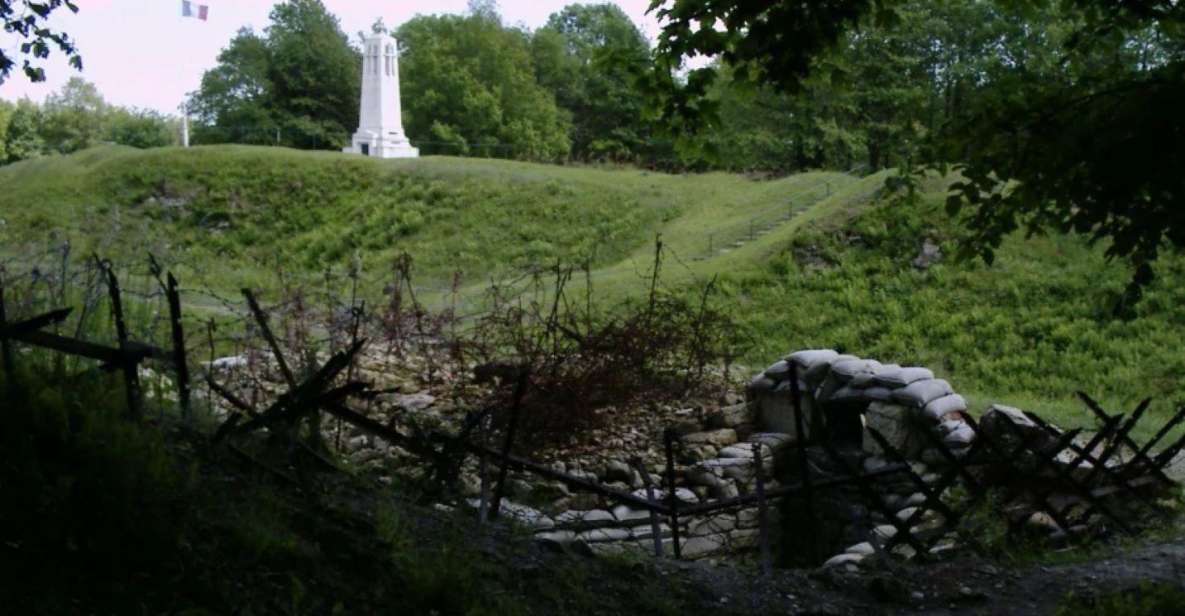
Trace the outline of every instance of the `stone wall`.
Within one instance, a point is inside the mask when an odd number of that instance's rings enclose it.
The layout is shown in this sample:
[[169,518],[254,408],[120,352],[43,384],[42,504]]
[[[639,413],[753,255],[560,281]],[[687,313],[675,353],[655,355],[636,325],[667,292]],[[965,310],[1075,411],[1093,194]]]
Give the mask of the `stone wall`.
[[[755,377],[747,389],[745,402],[700,415],[684,411],[673,427],[680,435],[676,496],[686,504],[708,503],[753,493],[755,486],[754,446],[762,445],[768,490],[779,486],[777,469],[793,466],[793,462],[781,459],[786,448],[797,441],[790,374],[797,373],[806,430],[825,430],[827,438],[836,438],[855,448],[854,463],[869,472],[889,464],[866,431],[874,427],[897,449],[913,460],[914,470],[931,482],[940,476],[929,466],[943,460],[928,446],[923,430],[930,430],[957,453],[970,445],[973,433],[965,421],[966,401],[928,369],[887,364],[826,350],[807,350],[790,354]],[[614,504],[592,495],[570,495],[562,485],[522,476],[513,478],[512,500],[505,506],[508,514],[533,531],[539,541],[568,549],[600,554],[630,550],[652,553],[654,531],[649,513]],[[735,557],[756,548],[758,520],[756,507],[704,517],[680,518],[681,552],[685,558]],[[855,494],[842,503],[841,493],[825,512],[829,523],[841,525],[835,536],[853,542],[842,562],[858,561],[871,543],[859,539],[884,537],[896,531],[881,515],[861,503]],[[591,463],[557,463],[557,468],[646,497],[641,476],[630,468],[623,456]],[[902,516],[910,517],[924,498],[907,480],[896,479],[879,482],[885,502]],[[663,460],[651,458],[647,467],[655,481],[666,476]],[[666,551],[671,552],[672,533],[665,518],[658,529]],[[829,472],[840,472],[816,451],[811,463]],[[939,525],[942,521],[929,514],[919,517],[919,530]],[[776,503],[769,508],[771,529],[780,523]],[[656,490],[657,498],[666,499],[665,491]]]
[[[753,432],[753,417],[750,404],[740,403],[694,418],[688,412],[676,427],[681,433],[676,473],[676,497],[686,505],[708,503],[753,493],[756,486],[755,446],[763,447],[763,466],[768,490],[779,486],[772,477],[776,455],[790,441],[789,434]],[[625,552],[653,553],[655,528],[649,512],[624,506],[590,494],[572,494],[558,482],[543,482],[524,475],[512,478],[513,497],[503,505],[508,515],[533,532],[537,540],[559,548],[598,554]],[[681,553],[684,558],[733,557],[755,549],[758,530],[758,511],[755,506],[732,511],[680,518]],[[650,498],[642,478],[625,460],[611,457],[594,463],[554,463],[553,468],[630,492],[636,497]],[[656,520],[665,553],[673,554],[673,537],[667,517]],[[655,482],[665,480],[665,462],[653,458],[646,467]],[[667,499],[667,490],[653,487],[654,498],[660,501]],[[467,503],[476,509],[479,500],[472,498]],[[479,487],[469,484],[471,494]]]

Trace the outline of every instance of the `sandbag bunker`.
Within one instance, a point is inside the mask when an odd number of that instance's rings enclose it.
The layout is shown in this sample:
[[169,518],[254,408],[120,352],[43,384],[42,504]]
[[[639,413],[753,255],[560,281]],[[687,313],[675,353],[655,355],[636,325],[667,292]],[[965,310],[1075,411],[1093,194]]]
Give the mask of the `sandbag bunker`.
[[[821,537],[824,551],[834,554],[824,565],[853,568],[868,556],[884,551],[906,558],[942,554],[967,542],[978,543],[976,529],[959,525],[975,507],[986,507],[1013,531],[1058,544],[1079,537],[1106,535],[1115,530],[1130,534],[1175,514],[1174,499],[1163,498],[1179,491],[1180,485],[1163,470],[1185,447],[1185,434],[1154,454],[1154,447],[1185,420],[1185,407],[1169,418],[1150,441],[1139,445],[1130,434],[1151,404],[1146,399],[1130,414],[1110,414],[1086,394],[1078,394],[1098,423],[1097,430],[1062,430],[1030,411],[992,404],[976,422],[968,411],[967,401],[928,369],[887,364],[827,350],[804,350],[790,354],[750,381],[747,394],[757,427],[788,434],[799,455],[797,462],[783,449],[780,480],[801,482],[809,477],[865,474],[857,486],[830,490],[808,506],[809,541],[794,548],[814,555]],[[868,478],[895,463],[907,469],[906,480],[884,474],[868,482]]]
[[827,350],[803,350],[791,354],[753,379],[748,390],[759,424],[767,431],[787,433],[799,440],[793,400],[795,388],[790,376],[796,374],[806,440],[812,440],[812,430],[833,443],[862,446],[870,455],[883,454],[877,443],[867,436],[867,428],[875,428],[904,456],[921,460],[937,461],[938,452],[926,450],[929,439],[920,430],[933,429],[948,449],[956,453],[965,452],[975,438],[975,432],[966,421],[968,404],[945,380],[936,378],[931,370],[923,367],[904,367]]
[[[630,551],[692,559],[759,557],[766,567],[774,557],[781,566],[858,568],[880,562],[882,556],[929,559],[963,547],[980,548],[981,524],[1005,525],[1007,536],[1059,545],[1080,538],[1136,531],[1173,510],[1159,505],[1165,495],[1181,487],[1162,470],[1185,446],[1185,436],[1166,438],[1174,426],[1185,424],[1185,407],[1174,413],[1151,441],[1139,444],[1130,435],[1150,403],[1146,400],[1129,415],[1108,413],[1086,395],[1080,393],[1098,428],[1062,430],[1033,412],[996,404],[973,416],[965,399],[927,368],[901,366],[818,349],[793,352],[758,375],[747,385],[745,400],[678,410],[663,432],[664,448],[648,447],[643,451],[607,447],[593,455],[551,461],[551,479],[512,471],[501,511],[532,531],[538,542],[560,549],[576,549],[599,555]],[[481,510],[480,468],[474,460],[461,473],[468,505]],[[660,512],[638,506],[638,499],[664,506]]]

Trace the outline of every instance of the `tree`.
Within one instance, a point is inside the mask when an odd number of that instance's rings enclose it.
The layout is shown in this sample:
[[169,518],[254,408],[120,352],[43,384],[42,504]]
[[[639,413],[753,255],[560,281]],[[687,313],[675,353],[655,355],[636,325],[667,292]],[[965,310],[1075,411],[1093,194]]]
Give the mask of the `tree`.
[[842,84],[833,83],[829,78],[816,77],[807,81],[798,95],[790,95],[768,87],[757,87],[735,80],[727,67],[720,67],[720,76],[707,93],[717,106],[719,122],[703,132],[703,147],[685,155],[698,166],[742,172],[756,171],[786,173],[813,168],[851,168],[866,152],[863,132],[858,122],[852,95]]
[[526,33],[502,26],[501,21],[484,14],[467,15],[419,16],[405,23],[397,32],[401,45],[400,75],[404,99],[404,122],[409,138],[426,152],[543,160],[555,160],[567,156],[570,147],[566,123],[556,106],[554,97],[537,84]]
[[[45,80],[45,70],[37,65],[37,61],[46,59],[54,47],[67,56],[69,64],[78,70],[82,71],[82,60],[68,34],[48,27],[47,22],[53,13],[63,7],[77,14],[79,9],[72,0],[0,0],[0,18],[4,32],[14,35],[20,43],[17,55],[22,56],[22,69],[29,79],[36,82]],[[7,80],[16,63],[9,46],[0,47],[0,84]]]
[[352,47],[337,18],[328,12],[321,0],[290,0],[274,7],[270,15],[271,23],[266,32],[270,59],[267,75],[271,88],[271,102],[283,124],[287,142],[298,147],[343,147],[358,124],[361,80],[361,54]]
[[249,29],[240,30],[218,57],[218,65],[204,74],[199,90],[190,96],[189,108],[197,120],[193,132],[194,142],[277,143],[277,132],[282,144],[305,148],[341,148],[358,123],[361,68],[361,55],[350,44],[337,19],[328,12],[319,0],[291,0],[274,6],[270,16],[271,22],[262,37]]
[[635,76],[649,62],[649,47],[645,38],[625,13],[614,4],[580,5],[573,4],[550,16],[547,25],[535,32],[532,38],[532,54],[538,82],[554,94],[557,104],[568,113],[572,124],[571,135],[573,157],[585,159],[605,158],[623,160],[634,158],[649,138],[649,124],[643,117],[644,99],[634,83]]
[[110,112],[107,123],[107,138],[114,143],[139,148],[165,147],[175,143],[174,128],[168,120],[157,112],[151,111],[116,108]]
[[6,145],[9,125],[16,106],[8,101],[0,100],[0,165],[7,161]]
[[[1185,246],[1185,139],[1185,12],[1185,4],[1174,0],[1119,1],[1115,0],[986,0],[979,2],[932,3],[929,14],[954,6],[965,25],[989,19],[969,37],[952,31],[922,47],[880,49],[909,66],[916,64],[929,68],[931,102],[939,92],[943,105],[925,104],[926,115],[915,119],[925,143],[909,150],[923,162],[958,170],[963,178],[949,204],[952,212],[968,212],[967,248],[989,260],[1005,235],[1023,227],[1030,233],[1076,231],[1108,245],[1107,255],[1129,259],[1136,271],[1126,299],[1138,299],[1140,287],[1152,279],[1151,264],[1165,245]],[[888,27],[911,16],[901,0],[742,2],[738,0],[656,0],[652,7],[665,22],[659,41],[656,66],[646,87],[666,119],[678,129],[690,131],[705,126],[717,107],[707,94],[719,71],[715,67],[693,70],[681,81],[675,72],[688,56],[716,55],[743,80],[769,84],[785,92],[798,93],[820,58],[864,34],[856,25]],[[862,109],[901,119],[914,107],[896,95],[881,101],[891,82],[867,89]],[[881,141],[899,142],[901,135],[884,134]],[[885,121],[900,130],[900,120]]]
[[275,132],[279,125],[271,111],[272,88],[269,76],[271,53],[266,40],[247,28],[242,28],[219,55],[217,66],[204,74],[198,91],[190,96],[188,107],[195,120],[192,138],[197,143],[237,142],[242,143],[273,143]]
[[9,121],[5,148],[8,162],[16,162],[41,156],[45,150],[45,145],[40,135],[41,111],[37,105],[28,99],[21,99],[17,104]]
[[103,138],[109,106],[93,84],[79,77],[72,77],[59,91],[48,96],[42,111],[41,135],[50,150],[65,154],[70,153],[96,145]]
[[[707,94],[718,77],[721,66],[728,66],[739,83],[769,86],[781,91],[797,94],[815,59],[836,46],[847,32],[869,14],[876,14],[881,21],[890,21],[895,0],[851,0],[840,2],[825,0],[746,2],[742,0],[652,0],[651,9],[663,24],[657,43],[653,68],[641,85],[673,134],[684,136],[695,133],[715,118],[717,106]],[[681,73],[688,59],[700,56],[719,58],[719,63]]]
[[[954,166],[963,176],[948,204],[953,213],[968,212],[967,249],[990,260],[1003,238],[1014,230],[1025,229],[1029,233],[1078,232],[1106,245],[1107,256],[1129,260],[1135,274],[1116,310],[1123,313],[1154,278],[1152,265],[1166,246],[1185,248],[1185,115],[1185,4],[1163,1],[1128,3],[1080,0],[1057,5],[1074,23],[1057,42],[1057,54],[1033,54],[999,66],[967,102],[967,111],[942,135],[934,159]],[[1022,7],[1024,17],[1034,19],[1049,5]],[[1039,33],[1028,31],[1029,40]]]

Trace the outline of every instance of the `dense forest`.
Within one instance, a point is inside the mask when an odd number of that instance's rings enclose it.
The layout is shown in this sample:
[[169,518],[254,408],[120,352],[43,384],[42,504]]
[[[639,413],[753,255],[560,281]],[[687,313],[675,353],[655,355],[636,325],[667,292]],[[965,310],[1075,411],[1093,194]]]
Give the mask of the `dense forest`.
[[[673,123],[652,95],[656,48],[620,8],[611,4],[572,4],[553,14],[545,25],[535,30],[504,23],[494,3],[473,1],[467,14],[419,16],[389,31],[400,40],[405,129],[424,153],[547,161],[619,162],[671,169],[788,172],[814,168],[864,168],[873,171],[931,158],[978,108],[1004,95],[1068,80],[1152,69],[1180,54],[1178,39],[1165,23],[1152,21],[1109,35],[1107,47],[1094,40],[1088,57],[1068,58],[1087,24],[1088,10],[1073,3],[1020,3],[979,0],[909,1],[895,3],[890,17],[864,18],[838,35],[836,44],[813,55],[792,89],[768,78],[757,79],[716,55],[709,66],[715,79],[696,82],[698,71],[674,66],[673,78],[702,90],[693,129]],[[243,29],[230,41],[191,97],[195,143],[249,143],[313,149],[339,149],[357,125],[361,33],[348,36],[320,0],[292,0],[276,5],[263,32]],[[167,143],[162,119],[143,112],[106,113],[97,92],[75,83],[40,110],[30,103],[0,106],[0,141],[9,162],[47,152],[67,152],[102,139],[144,147]],[[80,129],[87,110],[106,119]],[[388,31],[380,19],[374,31]],[[61,118],[65,106],[74,119]]]

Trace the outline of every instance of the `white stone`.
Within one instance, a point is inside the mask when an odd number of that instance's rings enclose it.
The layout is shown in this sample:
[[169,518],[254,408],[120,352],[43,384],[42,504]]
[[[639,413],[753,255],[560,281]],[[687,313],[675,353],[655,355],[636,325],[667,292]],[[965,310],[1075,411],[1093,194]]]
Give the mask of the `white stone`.
[[876,551],[870,542],[864,542],[848,547],[844,552],[849,554],[870,555]]
[[824,569],[843,565],[860,563],[864,558],[864,554],[849,553],[845,553],[835,556],[830,559],[823,564]]
[[[694,504],[700,501],[693,492],[685,487],[677,487],[675,493],[676,498],[680,501],[687,504]],[[654,488],[655,499],[659,502],[665,502],[667,495],[666,490]],[[631,492],[632,496],[642,499],[649,499],[647,489],[639,489]]]
[[596,528],[610,526],[616,523],[616,519],[610,511],[599,510],[581,511],[567,511],[557,515],[554,519],[555,524],[562,527],[583,528]]
[[576,540],[577,534],[572,531],[551,531],[539,533],[535,535],[535,540],[540,542],[549,543],[553,543],[559,545],[565,545]]
[[738,443],[738,444],[720,449],[718,454],[719,458],[728,459],[752,459],[754,455],[752,443]]
[[918,510],[918,507],[911,506],[901,510],[897,512],[896,516],[900,521],[904,522],[910,520],[915,514]]
[[[633,538],[638,540],[647,539],[653,539],[653,526],[648,524],[642,526],[634,527],[631,534]],[[659,525],[659,537],[662,538],[671,537],[671,532],[670,527],[665,523]]]
[[715,431],[693,433],[685,435],[682,439],[685,444],[702,444],[711,445],[715,447],[726,447],[737,443],[737,435],[735,430],[728,428],[713,430]]
[[636,510],[624,505],[619,505],[613,509],[612,513],[619,523],[628,526],[644,523],[648,523],[651,518],[651,512],[644,510]]
[[688,536],[700,536],[713,534],[726,533],[733,530],[737,527],[737,520],[735,516],[731,514],[720,514],[709,517],[701,518],[696,518],[691,521],[689,525]]
[[710,535],[691,537],[683,542],[681,549],[681,556],[688,559],[695,559],[710,555],[723,550],[727,547],[727,537],[718,534],[716,535]]
[[898,528],[892,525],[886,525],[888,524],[875,527],[871,533],[882,543],[892,539],[898,532]]
[[433,396],[427,393],[419,392],[421,393],[403,394],[396,394],[392,395],[384,400],[398,408],[410,411],[421,411],[433,405],[437,399]]
[[218,358],[206,363],[207,367],[214,370],[227,370],[246,367],[249,361],[246,356],[238,355],[240,356],[233,356]]
[[600,528],[581,533],[577,536],[577,540],[589,543],[596,543],[621,541],[632,538],[629,530],[617,528]]
[[752,434],[749,439],[750,443],[759,443],[768,449],[777,449],[787,444],[791,443],[794,439],[792,435],[786,433],[768,432]]
[[343,152],[383,158],[411,158],[419,156],[419,151],[409,143],[402,127],[397,40],[385,34],[376,34],[363,41],[363,67],[360,110],[360,126],[352,138],[351,143]]

